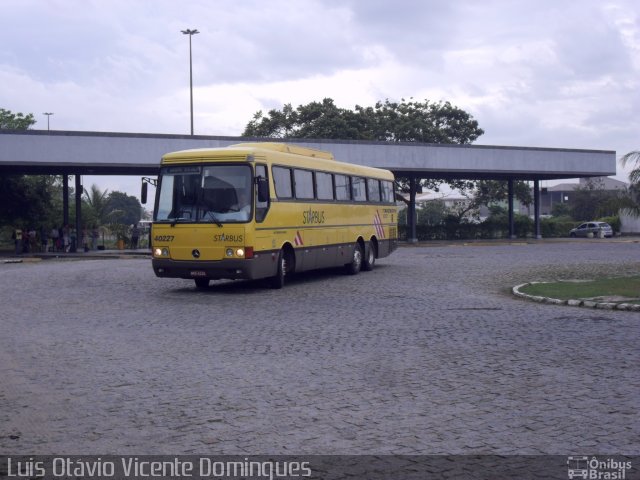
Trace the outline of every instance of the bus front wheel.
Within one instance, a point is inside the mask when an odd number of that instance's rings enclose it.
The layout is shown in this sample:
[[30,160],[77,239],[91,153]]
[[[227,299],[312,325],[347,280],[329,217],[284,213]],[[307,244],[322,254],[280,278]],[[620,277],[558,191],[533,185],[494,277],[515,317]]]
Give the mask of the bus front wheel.
[[276,275],[270,278],[269,281],[271,288],[275,289],[279,289],[283,288],[285,282],[285,278],[287,270],[287,264],[286,255],[284,250],[280,250],[279,255],[277,261],[277,270]]
[[345,265],[347,273],[351,275],[355,275],[355,274],[359,273],[362,267],[363,257],[362,248],[359,243],[356,243],[352,254],[351,262]]

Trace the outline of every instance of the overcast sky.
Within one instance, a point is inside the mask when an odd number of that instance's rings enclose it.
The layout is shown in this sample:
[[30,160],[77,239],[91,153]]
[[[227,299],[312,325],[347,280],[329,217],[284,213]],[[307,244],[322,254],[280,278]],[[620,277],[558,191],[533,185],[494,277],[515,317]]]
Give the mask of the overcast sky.
[[[240,135],[253,114],[290,103],[295,106],[330,96],[340,107],[370,106],[383,99],[445,100],[471,113],[486,132],[475,144],[616,150],[618,156],[640,147],[640,2],[629,0],[268,0],[0,0],[3,22],[0,32],[0,108],[36,115],[36,129],[47,129],[44,112],[52,112],[51,129],[147,133],[189,134],[189,40],[180,30],[189,28],[201,31],[193,39],[194,117],[196,135]],[[138,195],[139,178],[90,177],[83,182]],[[626,181],[626,174],[619,166],[617,178]]]

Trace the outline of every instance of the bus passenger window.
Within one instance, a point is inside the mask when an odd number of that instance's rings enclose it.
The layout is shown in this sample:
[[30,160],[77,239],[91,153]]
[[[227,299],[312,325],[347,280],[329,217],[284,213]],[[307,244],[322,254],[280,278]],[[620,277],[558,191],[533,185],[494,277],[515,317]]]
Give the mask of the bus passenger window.
[[374,179],[367,179],[367,186],[368,200],[371,202],[376,202],[376,203],[381,201],[380,182]]
[[382,186],[382,201],[386,203],[393,203],[394,201],[394,189],[393,182],[389,181],[383,181],[381,182]]
[[328,173],[320,172],[316,172],[315,176],[316,178],[316,184],[317,198],[320,200],[332,200],[334,199],[332,175]]
[[336,199],[341,201],[350,200],[351,198],[350,184],[350,180],[347,176],[335,174],[335,185]]
[[313,175],[311,171],[296,169],[294,169],[295,189],[295,195],[297,199],[314,199],[313,179]]
[[277,198],[293,198],[293,193],[291,177],[291,170],[287,168],[279,167],[274,167],[272,168]]
[[366,200],[365,179],[361,177],[353,177],[352,180],[353,197],[355,201],[360,202],[365,202]]

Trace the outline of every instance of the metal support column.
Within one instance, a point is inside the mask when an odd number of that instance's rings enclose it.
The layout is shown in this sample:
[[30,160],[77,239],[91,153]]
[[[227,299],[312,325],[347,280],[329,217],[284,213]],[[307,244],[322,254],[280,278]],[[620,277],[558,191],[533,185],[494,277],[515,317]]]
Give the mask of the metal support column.
[[511,177],[508,181],[508,212],[509,234],[509,239],[516,239],[515,231],[514,216],[514,181]]
[[72,247],[72,251],[76,251],[82,244],[82,233],[81,210],[81,202],[82,192],[83,188],[80,181],[80,175],[75,174],[75,219],[76,241],[75,250]]
[[63,227],[69,224],[69,179],[67,173],[62,176],[63,180],[63,193],[62,191],[63,199]]
[[535,179],[534,182],[534,221],[535,239],[542,239],[541,231],[540,220],[540,189],[539,180]]
[[416,216],[416,201],[415,203],[417,188],[417,179],[414,177],[410,177],[409,207],[408,205],[407,220],[408,228],[407,237],[408,243],[417,243]]

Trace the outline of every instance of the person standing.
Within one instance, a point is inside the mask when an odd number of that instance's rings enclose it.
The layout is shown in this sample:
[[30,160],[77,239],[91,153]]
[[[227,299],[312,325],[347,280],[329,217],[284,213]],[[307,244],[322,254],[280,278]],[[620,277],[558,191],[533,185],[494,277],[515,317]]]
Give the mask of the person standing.
[[63,248],[64,252],[68,252],[70,247],[70,228],[68,224],[64,225],[62,233],[63,233]]
[[35,228],[34,229],[32,225],[31,229],[30,227],[28,232],[29,244],[29,251],[33,253],[37,252],[38,251],[37,238],[37,234]]
[[18,255],[22,253],[23,249],[23,233],[21,228],[16,228],[13,233],[12,236],[13,241],[14,239],[15,247],[15,251],[16,255]]
[[40,227],[40,231],[41,251],[47,254],[48,250],[48,233],[47,229],[43,226]]
[[137,224],[134,224],[132,228],[131,235],[131,247],[132,249],[136,249],[138,248],[139,234],[139,230],[137,226]]
[[69,231],[70,243],[70,250],[68,250],[72,253],[76,253],[78,248],[78,233],[74,227],[71,227]]
[[51,251],[54,252],[58,250],[59,250],[59,231],[56,227],[52,228],[50,233],[51,243]]
[[98,244],[99,234],[99,230],[97,226],[93,226],[91,233],[91,249],[93,250],[97,250]]

